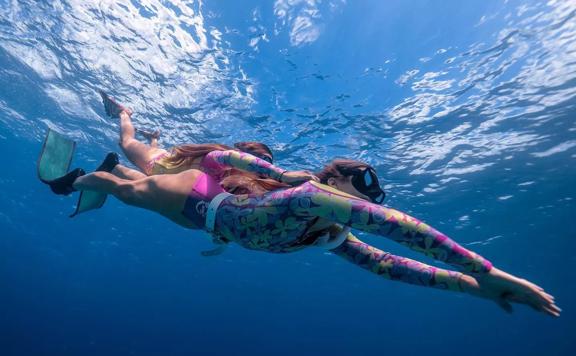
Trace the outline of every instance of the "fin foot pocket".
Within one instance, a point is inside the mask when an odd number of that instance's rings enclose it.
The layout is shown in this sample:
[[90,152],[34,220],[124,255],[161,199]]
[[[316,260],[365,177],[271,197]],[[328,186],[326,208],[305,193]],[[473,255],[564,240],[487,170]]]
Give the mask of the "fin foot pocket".
[[73,188],[74,181],[79,177],[85,175],[85,171],[81,168],[77,168],[69,172],[63,176],[46,182],[54,193],[60,195],[68,195],[77,190]]
[[100,165],[96,170],[97,171],[111,172],[114,168],[115,166],[119,164],[119,158],[118,154],[114,152],[109,152],[111,153],[108,153],[103,161]]

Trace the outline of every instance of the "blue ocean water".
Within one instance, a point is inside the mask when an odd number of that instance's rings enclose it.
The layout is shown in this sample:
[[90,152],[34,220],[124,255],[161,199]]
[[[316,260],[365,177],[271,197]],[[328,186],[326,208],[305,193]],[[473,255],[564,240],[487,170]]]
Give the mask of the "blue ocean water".
[[[569,355],[576,353],[574,269],[576,244],[576,2],[568,1],[490,0],[486,1],[368,0],[275,0],[217,1],[144,0],[56,1],[0,0],[0,149],[3,159],[0,177],[0,355],[365,355],[376,354],[433,355],[480,354]],[[162,130],[161,145],[259,140],[272,146],[278,166],[290,169],[317,169],[334,157],[358,158],[372,164],[384,181],[389,197],[386,204],[422,219],[493,262],[498,267],[538,283],[556,297],[564,312],[557,320],[518,305],[513,315],[504,314],[495,304],[467,296],[383,280],[319,249],[278,256],[231,247],[224,255],[207,258],[198,253],[211,247],[205,233],[185,230],[158,215],[123,205],[111,197],[102,209],[69,219],[76,198],[55,196],[36,179],[36,161],[46,129],[54,128],[79,142],[73,165],[93,170],[107,151],[118,150],[118,122],[106,118],[96,90],[102,88],[133,108],[137,127]],[[385,250],[428,262],[432,261],[386,239],[360,234],[363,239]]]

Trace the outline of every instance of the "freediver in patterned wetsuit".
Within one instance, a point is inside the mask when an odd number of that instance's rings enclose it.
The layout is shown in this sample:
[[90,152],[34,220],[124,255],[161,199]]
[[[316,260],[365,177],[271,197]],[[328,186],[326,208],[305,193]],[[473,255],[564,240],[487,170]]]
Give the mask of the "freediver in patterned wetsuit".
[[[560,310],[554,303],[553,297],[534,284],[493,267],[489,261],[459,245],[442,233],[406,214],[377,204],[382,202],[383,196],[373,169],[368,165],[354,161],[334,161],[316,176],[300,171],[292,172],[282,170],[268,162],[246,153],[229,150],[209,152],[201,162],[204,172],[192,169],[177,174],[152,176],[136,180],[125,180],[107,172],[99,172],[83,175],[83,171],[77,170],[51,183],[53,190],[69,193],[74,190],[91,190],[111,194],[128,204],[154,211],[187,228],[210,230],[220,241],[237,243],[243,247],[270,252],[288,252],[314,245],[320,233],[343,226],[390,238],[415,250],[459,268],[460,272],[433,267],[409,259],[388,254],[362,242],[350,234],[338,245],[331,248],[334,253],[381,276],[414,284],[463,292],[493,300],[506,310],[511,311],[510,301],[525,304],[549,315],[559,316]],[[249,192],[252,186],[266,187],[260,176],[266,176],[279,182],[298,186],[273,190],[263,194],[232,195],[225,192],[223,187],[245,187]],[[213,170],[218,171],[226,167],[232,167],[237,172],[220,181],[209,174]],[[207,225],[209,207],[217,200],[213,225]],[[225,180],[235,180],[234,184],[227,184]]]

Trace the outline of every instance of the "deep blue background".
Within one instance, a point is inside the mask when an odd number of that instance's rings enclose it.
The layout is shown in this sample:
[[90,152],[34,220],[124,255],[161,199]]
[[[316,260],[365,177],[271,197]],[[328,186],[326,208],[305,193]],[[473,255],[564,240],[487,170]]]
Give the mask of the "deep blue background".
[[[236,2],[102,1],[0,2],[0,152],[3,158],[0,176],[0,355],[258,355],[479,354],[570,355],[576,351],[573,274],[576,243],[576,125],[576,49],[575,6],[569,2],[509,1],[248,1]],[[105,119],[96,89],[105,88],[134,109],[136,126],[162,129],[162,144],[258,139],[273,146],[279,166],[290,169],[316,169],[336,155],[363,159],[376,167],[389,192],[388,204],[422,219],[512,273],[534,281],[555,296],[564,313],[556,320],[520,306],[509,316],[492,304],[472,297],[385,281],[319,249],[284,255],[257,253],[234,246],[221,256],[205,258],[198,253],[211,247],[203,232],[184,230],[155,214],[123,205],[111,197],[102,209],[70,219],[76,197],[56,197],[36,179],[36,161],[47,126],[54,128],[79,141],[74,165],[93,170],[106,151],[117,150],[117,122]],[[394,253],[433,262],[385,239],[362,235],[363,239]]]

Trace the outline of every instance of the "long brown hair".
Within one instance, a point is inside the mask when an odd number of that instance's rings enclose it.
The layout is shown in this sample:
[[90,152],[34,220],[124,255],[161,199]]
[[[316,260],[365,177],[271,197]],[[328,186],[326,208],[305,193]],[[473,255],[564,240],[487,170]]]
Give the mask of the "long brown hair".
[[[288,188],[292,186],[269,179],[262,179],[251,173],[247,173],[242,171],[234,170],[235,172],[223,180],[221,184],[226,191],[236,194],[262,194],[274,190]],[[364,169],[372,167],[363,162],[347,159],[335,159],[327,165],[320,171],[314,174],[319,178],[321,183],[326,184],[329,178],[343,179],[343,178],[351,175],[355,172]]]
[[[235,194],[262,194],[273,190],[290,187],[290,185],[270,179],[263,178],[253,173],[247,172],[241,170],[229,168],[224,175],[225,177],[220,183],[223,189],[228,192]],[[218,144],[185,144],[173,148],[170,156],[165,159],[166,163],[176,166],[186,165],[190,167],[197,161],[212,151],[217,151],[238,150],[229,146]],[[239,145],[240,150],[257,156],[260,153],[268,153],[272,158],[272,153],[266,145],[256,142],[246,142]]]
[[184,165],[191,167],[198,159],[202,158],[209,153],[213,151],[219,151],[234,150],[232,147],[220,144],[208,143],[210,144],[186,144],[173,147],[172,151],[170,156],[165,158],[165,162],[171,165],[176,166],[180,166]]
[[253,155],[257,157],[268,161],[268,159],[271,164],[273,160],[273,154],[270,148],[266,145],[264,143],[252,141],[245,142],[238,142],[234,143],[234,147],[242,151]]
[[365,163],[359,161],[347,159],[335,159],[323,168],[321,171],[314,174],[319,178],[321,183],[326,184],[329,178],[333,178],[340,179],[351,175],[355,172],[366,168],[370,168],[371,166]]
[[292,187],[286,183],[282,183],[272,179],[262,178],[252,173],[247,172],[235,169],[232,169],[230,174],[220,182],[223,189],[228,192],[234,194],[263,194],[274,190]]

